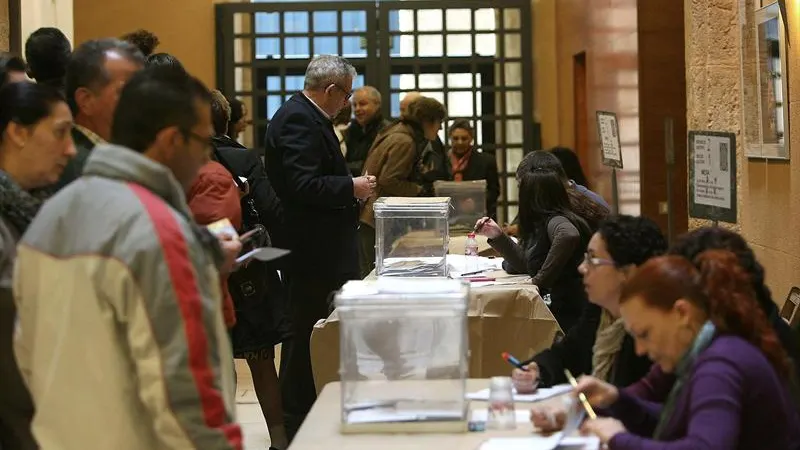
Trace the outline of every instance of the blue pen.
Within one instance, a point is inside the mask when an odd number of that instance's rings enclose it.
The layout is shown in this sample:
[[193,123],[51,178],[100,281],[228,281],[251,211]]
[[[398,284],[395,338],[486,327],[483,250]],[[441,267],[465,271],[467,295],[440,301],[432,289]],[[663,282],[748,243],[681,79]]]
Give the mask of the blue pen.
[[509,352],[506,352],[502,353],[503,360],[504,359],[512,365],[523,371],[527,371],[526,367],[516,358],[508,353]]

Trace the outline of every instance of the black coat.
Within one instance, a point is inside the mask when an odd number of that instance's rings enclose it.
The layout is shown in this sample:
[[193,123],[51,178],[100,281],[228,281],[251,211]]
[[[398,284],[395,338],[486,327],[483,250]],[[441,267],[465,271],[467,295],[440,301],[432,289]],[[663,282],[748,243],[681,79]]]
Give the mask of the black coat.
[[480,153],[474,150],[467,165],[462,173],[463,181],[468,181],[485,180],[487,184],[486,203],[487,215],[497,221],[497,205],[500,192],[500,186],[498,170],[494,154]]
[[[587,303],[579,320],[566,334],[563,339],[550,348],[539,353],[525,363],[536,362],[540,371],[540,387],[547,387],[568,382],[563,369],[568,369],[576,378],[580,374],[591,375],[593,349],[601,316],[601,308],[595,304]],[[630,335],[626,334],[620,351],[612,369],[610,382],[617,387],[625,387],[637,381],[646,375],[653,363],[646,357],[636,356],[634,340]]]
[[[248,352],[258,352],[285,341],[291,334],[285,306],[285,292],[283,284],[276,270],[285,268],[285,258],[266,263],[255,260],[231,274],[228,280],[228,287],[234,301],[237,323],[231,331],[231,337],[234,349],[234,356],[238,358],[249,358]],[[267,177],[266,172],[258,155],[227,136],[212,137],[216,158],[234,177],[246,177],[250,193],[241,200],[243,226],[248,230],[259,224],[264,225],[272,240],[272,245],[280,247],[285,235],[282,207]]]
[[[270,235],[274,245],[278,247],[286,244],[285,232],[285,219],[282,205],[269,180],[261,160],[255,151],[249,150],[234,140],[226,136],[218,136],[213,138],[213,143],[223,160],[222,163],[236,176],[248,178],[250,197],[254,200],[256,209],[261,223]],[[242,204],[243,212],[246,205]]]
[[347,150],[346,159],[351,174],[355,177],[361,176],[365,161],[376,137],[391,122],[384,120],[379,113],[366,127],[362,127],[354,118],[346,130],[346,146]]
[[310,275],[327,275],[337,277],[357,276],[359,271],[357,230],[358,226],[358,204],[354,197],[353,181],[343,156],[331,122],[306,96],[299,92],[287,101],[274,115],[268,126],[265,138],[265,156],[268,176],[283,207],[286,221],[287,248],[292,251],[291,258],[292,272]]

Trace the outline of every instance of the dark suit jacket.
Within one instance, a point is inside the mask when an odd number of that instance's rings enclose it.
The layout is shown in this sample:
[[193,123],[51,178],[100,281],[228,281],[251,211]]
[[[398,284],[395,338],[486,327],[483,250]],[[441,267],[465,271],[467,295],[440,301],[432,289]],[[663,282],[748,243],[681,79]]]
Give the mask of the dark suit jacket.
[[76,128],[73,128],[71,132],[76,149],[76,156],[70,160],[65,168],[59,181],[56,185],[56,190],[59,190],[81,176],[85,164],[91,152],[95,145],[92,141]]
[[494,155],[487,153],[480,153],[474,150],[463,173],[463,181],[467,181],[486,180],[487,185],[486,204],[487,214],[497,221],[497,205],[500,192],[500,187],[498,170]]
[[267,174],[284,209],[287,227],[287,244],[291,252],[292,271],[309,275],[356,276],[359,272],[357,231],[358,225],[358,204],[354,198],[353,181],[343,156],[330,119],[322,114],[309,99],[300,92],[287,101],[275,114],[269,124],[265,138]]
[[[597,329],[600,323],[601,311],[600,307],[591,303],[587,303],[579,320],[566,334],[564,338],[549,349],[541,352],[525,363],[536,362],[540,371],[540,387],[546,387],[567,382],[564,369],[568,369],[576,377],[580,374],[591,375],[593,347],[596,339]],[[625,387],[639,380],[647,374],[652,364],[648,358],[636,355],[634,341],[632,337],[626,334],[620,351],[613,366],[609,382],[618,387]]]

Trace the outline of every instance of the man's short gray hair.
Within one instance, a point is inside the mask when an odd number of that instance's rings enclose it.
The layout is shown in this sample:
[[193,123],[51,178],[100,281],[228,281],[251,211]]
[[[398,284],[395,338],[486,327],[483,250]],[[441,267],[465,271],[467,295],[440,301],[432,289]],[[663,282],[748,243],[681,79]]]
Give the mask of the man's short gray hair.
[[354,91],[354,95],[359,92],[364,92],[375,102],[379,105],[383,104],[382,103],[382,95],[375,87],[367,85],[359,88]]
[[357,74],[356,70],[350,62],[344,58],[336,55],[320,55],[313,58],[306,69],[304,89],[324,89],[333,84],[337,84],[342,82],[349,77],[355,79]]

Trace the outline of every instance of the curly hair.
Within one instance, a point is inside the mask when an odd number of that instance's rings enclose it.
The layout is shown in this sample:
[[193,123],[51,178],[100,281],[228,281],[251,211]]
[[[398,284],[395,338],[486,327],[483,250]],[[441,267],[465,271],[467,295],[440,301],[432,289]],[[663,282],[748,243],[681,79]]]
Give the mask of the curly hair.
[[145,57],[150,56],[158,46],[160,42],[159,38],[153,33],[144,29],[140,29],[124,35],[120,39],[135,45]]
[[644,217],[635,217],[627,215],[618,215],[602,222],[597,231],[603,239],[611,257],[618,267],[624,267],[630,265],[638,266],[652,258],[664,254],[667,248],[666,240],[657,224],[651,220]]
[[710,250],[700,253],[692,262],[679,255],[662,256],[650,260],[643,264],[623,287],[620,303],[624,304],[633,297],[641,298],[648,306],[667,311],[680,299],[685,299],[706,313],[719,332],[739,336],[759,348],[782,377],[787,378],[790,372],[789,359],[776,334],[756,300],[750,278],[745,269],[740,266],[736,255],[727,250]]
[[689,260],[694,260],[698,255],[707,250],[718,249],[730,251],[737,256],[739,264],[749,275],[756,298],[763,311],[770,318],[778,313],[777,307],[773,301],[770,290],[765,284],[765,272],[763,267],[757,260],[752,250],[742,236],[732,231],[718,227],[704,227],[692,231],[680,237],[671,247],[668,251],[669,254],[679,255]]

